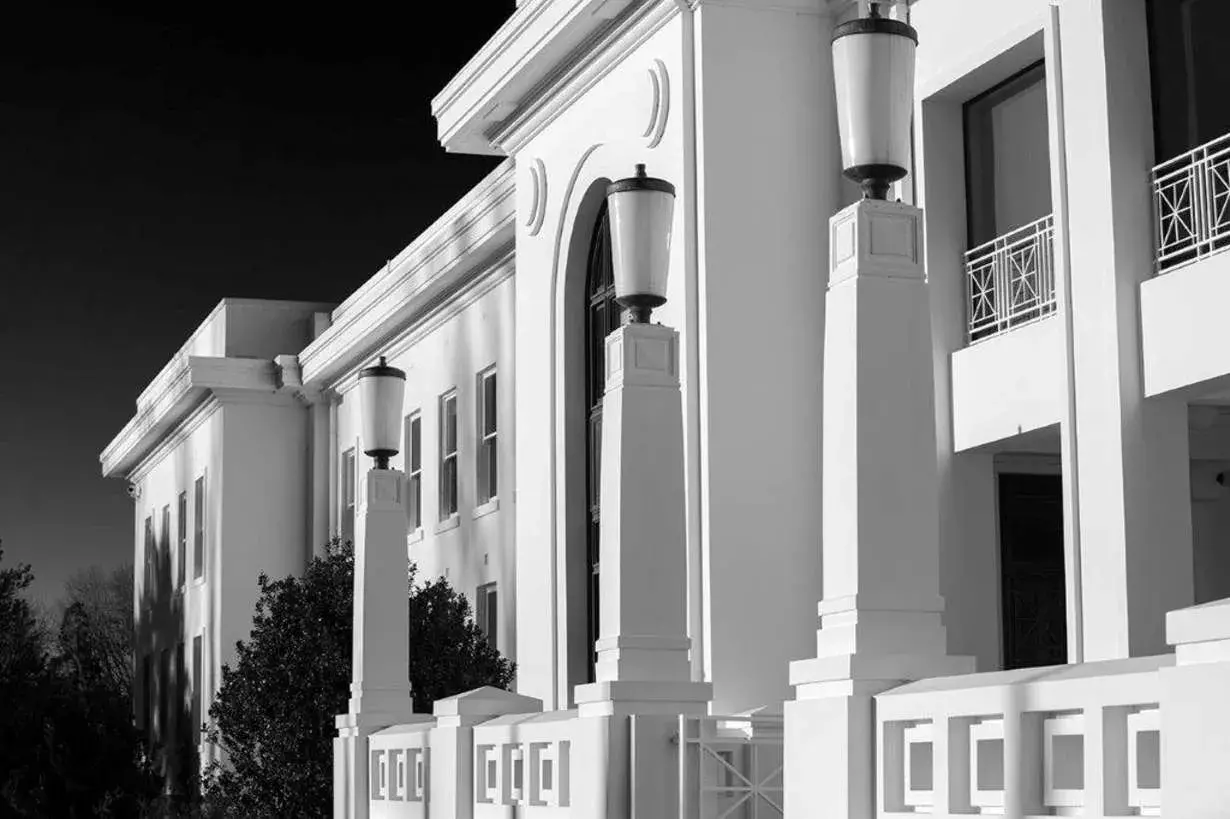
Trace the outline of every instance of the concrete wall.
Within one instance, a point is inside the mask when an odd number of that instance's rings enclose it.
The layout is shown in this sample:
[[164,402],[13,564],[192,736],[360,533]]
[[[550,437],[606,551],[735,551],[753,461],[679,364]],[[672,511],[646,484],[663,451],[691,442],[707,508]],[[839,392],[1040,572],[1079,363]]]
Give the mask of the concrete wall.
[[[667,305],[655,313],[655,319],[678,329],[684,335],[682,368],[685,444],[688,460],[688,520],[697,520],[699,496],[696,471],[698,439],[694,269],[686,254],[693,252],[686,203],[694,179],[683,153],[688,87],[683,68],[683,21],[678,17],[652,35],[523,146],[517,154],[517,268],[515,349],[517,368],[516,410],[517,559],[518,692],[542,699],[547,710],[568,707],[574,685],[584,682],[591,650],[586,636],[586,583],[583,325],[581,303],[588,247],[606,181],[633,174],[635,163],[646,162],[650,174],[672,180],[678,189]],[[693,528],[689,529],[689,611],[694,636],[699,610],[698,542]],[[668,86],[669,100],[659,115],[654,112],[653,76]]]
[[[422,457],[422,528],[409,536],[408,557],[417,564],[420,581],[443,577],[474,604],[477,586],[496,581],[499,607],[497,646],[506,657],[517,659],[516,599],[518,595],[514,535],[517,501],[514,478],[516,469],[515,362],[513,355],[513,305],[516,289],[509,267],[478,287],[459,296],[457,301],[390,342],[385,349],[389,363],[407,372],[403,416],[420,412]],[[497,372],[498,430],[498,500],[479,509],[476,496],[478,374],[494,364]],[[454,388],[457,393],[458,470],[459,512],[455,521],[440,520],[439,469],[440,397]],[[341,469],[341,452],[355,447],[359,470],[370,469],[371,460],[361,454],[359,404],[353,372],[336,388],[341,392],[336,415],[337,450],[336,469]],[[392,460],[393,467],[405,470],[407,441],[402,441],[402,452]],[[335,488],[333,504],[339,503]]]
[[[694,678],[714,682],[714,710],[723,712],[778,702],[787,695],[786,662],[809,654],[819,594],[820,397],[827,217],[836,210],[839,191],[826,18],[807,9],[745,4],[713,6],[673,16],[518,151],[517,295],[519,555],[520,690],[557,708],[567,704],[588,663],[584,613],[583,420],[579,415],[582,364],[571,352],[581,341],[575,294],[583,285],[586,249],[606,181],[628,175],[638,161],[677,186],[668,303],[654,318],[681,331],[687,499],[688,606]],[[669,103],[654,104],[654,85],[669,87]],[[546,203],[539,219],[532,210],[540,193]]]
[[1140,311],[1144,388],[1147,395],[1154,396],[1177,390],[1191,392],[1226,388],[1226,376],[1230,375],[1230,347],[1225,342],[1225,316],[1222,307],[1230,301],[1230,254],[1223,253],[1203,259],[1183,268],[1147,279],[1140,284]]
[[953,352],[951,360],[953,447],[959,452],[1059,423],[1064,414],[1066,396],[1062,322],[1057,315]]
[[[146,696],[142,676],[142,659],[149,655],[156,670],[160,651],[170,650],[172,670],[177,644],[184,643],[187,678],[192,679],[192,638],[203,637],[202,714],[206,713],[219,680],[218,666],[229,657],[223,655],[218,637],[223,605],[220,586],[213,577],[220,543],[221,494],[213,491],[223,470],[223,419],[220,405],[212,404],[193,417],[174,434],[174,443],[132,478],[141,495],[134,505],[135,531],[134,570],[134,647],[135,659],[134,712],[140,725]],[[151,514],[154,520],[156,543],[160,533],[162,509],[168,505],[172,513],[168,549],[154,554],[155,581],[149,588],[145,583],[144,520]],[[205,577],[195,579],[193,536],[195,526],[194,483],[199,476],[206,478]],[[178,495],[187,492],[188,514],[185,583],[182,593],[176,589],[178,566],[176,537],[178,525]],[[183,686],[184,697],[190,697],[188,686]],[[189,707],[190,698],[181,707]]]

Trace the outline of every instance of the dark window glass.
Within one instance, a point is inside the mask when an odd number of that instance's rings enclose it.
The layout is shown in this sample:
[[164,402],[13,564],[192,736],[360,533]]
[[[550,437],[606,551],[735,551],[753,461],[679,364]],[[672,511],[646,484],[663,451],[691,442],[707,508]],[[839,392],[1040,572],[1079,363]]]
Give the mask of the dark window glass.
[[481,397],[479,404],[478,429],[478,438],[479,442],[477,463],[478,503],[485,503],[498,496],[498,467],[497,458],[498,442],[496,396],[496,373],[490,370],[479,377]]
[[356,474],[355,453],[354,449],[348,449],[342,455],[342,518],[340,528],[340,535],[343,541],[353,541],[354,537],[356,493]]
[[417,413],[408,419],[406,434],[408,454],[408,487],[407,510],[409,527],[411,531],[421,528],[421,498],[422,486],[421,463],[421,418]]
[[608,335],[619,326],[620,310],[615,300],[610,232],[607,210],[605,202],[598,215],[591,239],[588,259],[586,297],[586,332],[588,353],[586,357],[587,457],[586,467],[588,516],[587,546],[589,570],[587,598],[589,648],[591,652],[589,680],[594,680],[594,645],[599,635],[599,565],[600,477],[602,402],[605,386],[605,341]]
[[205,476],[196,479],[194,486],[194,578],[203,578],[205,573]]
[[1048,120],[1044,63],[1037,63],[966,103],[964,108],[968,233],[968,247],[974,248],[1048,215],[1052,210],[1050,183]]
[[440,457],[440,519],[443,520],[457,513],[458,505],[457,442],[457,401],[456,394],[452,393],[441,398],[440,406],[441,416]]
[[182,588],[185,584],[186,576],[188,528],[188,504],[186,492],[182,492],[178,495],[177,506],[177,551],[176,555],[177,569],[177,586]]
[[1230,132],[1230,100],[1226,96],[1230,83],[1230,63],[1224,56],[1225,32],[1230,29],[1230,4],[1224,0],[1147,0],[1150,61],[1155,137],[1155,163],[1161,163]]
[[198,635],[193,638],[192,671],[192,704],[191,711],[193,723],[193,743],[199,742],[199,735],[201,723],[202,684],[203,674],[203,660],[202,637]]

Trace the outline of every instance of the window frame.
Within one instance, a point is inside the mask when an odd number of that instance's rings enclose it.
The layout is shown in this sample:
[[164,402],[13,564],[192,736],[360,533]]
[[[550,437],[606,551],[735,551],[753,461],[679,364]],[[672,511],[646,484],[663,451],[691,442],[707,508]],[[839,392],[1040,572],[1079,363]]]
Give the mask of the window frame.
[[355,444],[342,451],[340,461],[341,482],[339,496],[339,503],[340,511],[338,533],[343,540],[349,540],[353,542],[356,536],[357,516],[357,463],[358,445]]
[[499,622],[498,599],[498,583],[493,581],[477,586],[475,600],[475,622],[492,648],[498,648],[498,632]]
[[193,636],[192,649],[192,702],[191,707],[194,743],[199,743],[200,737],[201,713],[203,697],[204,663],[204,631]]
[[[476,502],[481,506],[498,500],[498,473],[499,467],[498,448],[499,434],[498,423],[499,417],[498,400],[499,396],[497,367],[493,364],[476,375],[477,386],[475,406],[476,444],[475,474],[476,478]],[[492,417],[488,418],[487,384],[490,384],[494,394],[492,400],[491,413]]]
[[153,514],[152,510],[145,518],[144,522],[143,545],[143,594],[147,608],[151,604],[154,591],[154,555],[156,543]]
[[186,585],[187,574],[188,514],[188,495],[187,491],[181,491],[177,497],[177,508],[176,535],[177,547],[176,551],[177,575],[177,588],[182,590]]
[[207,553],[206,544],[207,490],[207,473],[203,473],[194,480],[193,487],[193,581],[203,581],[206,576],[206,567]]
[[[416,409],[404,417],[404,432],[405,448],[404,463],[407,480],[407,516],[409,533],[412,535],[422,528],[422,410]],[[415,458],[417,453],[417,463]]]
[[[458,390],[453,388],[440,395],[438,402],[438,464],[439,470],[438,503],[438,517],[440,522],[445,522],[458,515],[460,504],[460,484],[458,470],[460,443],[458,435],[459,427],[457,423],[458,409]],[[448,440],[449,408],[451,404],[452,442],[452,450],[448,449]]]

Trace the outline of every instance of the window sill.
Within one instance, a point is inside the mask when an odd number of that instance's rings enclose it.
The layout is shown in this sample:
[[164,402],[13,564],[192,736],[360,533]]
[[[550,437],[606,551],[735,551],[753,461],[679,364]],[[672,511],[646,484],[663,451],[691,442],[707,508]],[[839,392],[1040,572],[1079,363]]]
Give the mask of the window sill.
[[455,512],[447,518],[441,521],[435,526],[434,533],[440,534],[459,527],[459,515]]
[[472,514],[472,519],[477,519],[492,513],[498,511],[499,507],[499,496],[492,498],[485,503],[473,509]]
[[410,545],[415,544],[422,541],[424,536],[423,528],[420,526],[409,532],[407,536],[407,544]]

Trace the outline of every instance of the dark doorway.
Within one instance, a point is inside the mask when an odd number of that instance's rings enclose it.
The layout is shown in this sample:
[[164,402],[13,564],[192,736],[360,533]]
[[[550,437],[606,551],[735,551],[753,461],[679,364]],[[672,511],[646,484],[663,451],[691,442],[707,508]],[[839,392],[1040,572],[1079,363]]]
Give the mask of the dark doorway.
[[585,397],[588,421],[586,435],[586,472],[587,530],[586,545],[588,557],[587,626],[588,647],[590,654],[588,681],[593,683],[596,658],[594,645],[599,635],[599,547],[602,404],[605,387],[605,338],[619,326],[620,313],[615,297],[609,225],[605,200],[597,217],[589,248],[585,294],[586,326]]
[[1056,475],[1002,474],[998,476],[1003,638],[1003,667],[1007,669],[1063,664],[1067,661],[1062,488],[1061,477]]

